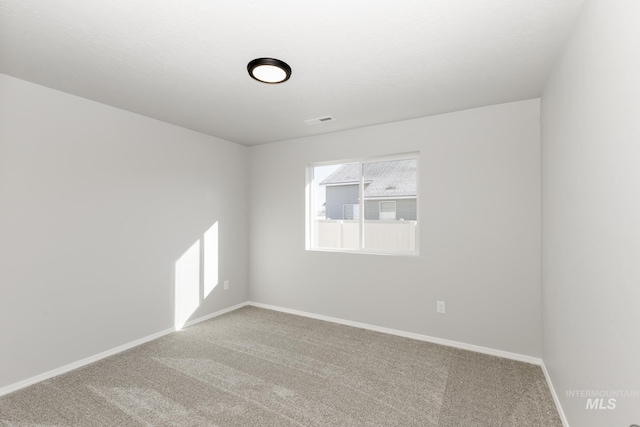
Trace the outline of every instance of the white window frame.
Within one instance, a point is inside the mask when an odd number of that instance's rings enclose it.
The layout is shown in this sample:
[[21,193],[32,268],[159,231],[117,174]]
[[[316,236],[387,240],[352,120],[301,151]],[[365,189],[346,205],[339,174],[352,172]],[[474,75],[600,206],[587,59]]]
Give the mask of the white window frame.
[[[419,184],[420,171],[419,152],[406,153],[376,157],[356,158],[324,162],[308,163],[306,170],[306,194],[305,224],[306,228],[305,241],[305,249],[309,251],[328,252],[353,253],[383,255],[416,256],[419,255],[420,242],[419,235],[420,214],[419,209],[420,191]],[[404,160],[410,160],[415,159],[417,163],[416,219],[415,240],[415,250],[408,251],[402,250],[364,248],[364,240],[365,210],[363,164],[389,161]],[[313,246],[314,227],[313,214],[315,195],[313,192],[314,184],[314,179],[313,175],[314,167],[346,164],[349,163],[359,163],[360,168],[359,181],[359,208],[360,214],[358,219],[359,223],[359,247],[355,249],[317,247]]]

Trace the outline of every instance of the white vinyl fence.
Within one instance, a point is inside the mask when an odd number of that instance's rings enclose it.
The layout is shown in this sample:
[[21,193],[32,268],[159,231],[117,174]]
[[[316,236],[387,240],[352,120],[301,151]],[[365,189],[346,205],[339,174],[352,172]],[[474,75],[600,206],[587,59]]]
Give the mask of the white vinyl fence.
[[[389,220],[364,220],[364,248],[406,251],[415,251],[416,221]],[[316,246],[322,248],[349,249],[359,249],[359,220],[316,220],[314,226]]]

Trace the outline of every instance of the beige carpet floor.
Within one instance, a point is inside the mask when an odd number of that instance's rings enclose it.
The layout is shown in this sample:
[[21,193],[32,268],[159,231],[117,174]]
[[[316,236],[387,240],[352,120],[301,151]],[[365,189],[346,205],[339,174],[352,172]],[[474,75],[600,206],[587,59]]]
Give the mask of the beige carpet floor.
[[9,426],[388,426],[463,427],[562,426],[540,367],[529,364],[253,307],[245,307],[103,360],[0,398],[0,425]]

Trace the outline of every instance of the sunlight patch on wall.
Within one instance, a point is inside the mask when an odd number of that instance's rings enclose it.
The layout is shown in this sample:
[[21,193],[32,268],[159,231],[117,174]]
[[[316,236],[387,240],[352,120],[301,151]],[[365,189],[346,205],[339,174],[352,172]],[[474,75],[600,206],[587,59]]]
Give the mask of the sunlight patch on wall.
[[174,292],[174,326],[176,330],[181,330],[205,299],[210,295],[219,282],[219,243],[218,222],[216,221],[175,263]]
[[210,229],[205,232],[204,237],[204,252],[203,256],[204,272],[204,282],[203,286],[204,292],[204,298],[206,298],[213,290],[217,285],[219,281],[218,274],[218,223],[217,221]]
[[181,329],[194,311],[197,309],[200,303],[200,240],[198,240],[175,262],[175,310],[174,325],[176,329]]

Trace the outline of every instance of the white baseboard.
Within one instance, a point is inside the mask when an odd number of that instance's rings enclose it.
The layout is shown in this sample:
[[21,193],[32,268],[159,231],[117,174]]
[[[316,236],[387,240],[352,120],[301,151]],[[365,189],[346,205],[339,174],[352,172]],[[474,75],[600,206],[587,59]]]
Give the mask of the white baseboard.
[[[23,388],[40,382],[95,362],[105,358],[156,339],[176,331],[176,327],[173,327],[144,337],[114,348],[46,372],[4,387],[0,388],[0,396],[8,394]],[[246,306],[249,302],[244,302],[234,306],[191,320],[185,323],[184,328],[240,308]]]
[[248,305],[301,316],[359,328],[413,339],[447,346],[514,360],[537,365],[542,365],[542,360],[539,358],[475,345],[419,334],[362,323],[321,315],[260,303],[249,301]]
[[542,370],[544,374],[546,381],[551,392],[555,405],[564,427],[570,427],[569,423],[563,410],[558,396],[552,382],[551,378],[543,361],[541,365]]

